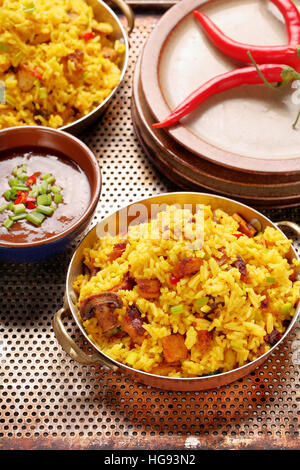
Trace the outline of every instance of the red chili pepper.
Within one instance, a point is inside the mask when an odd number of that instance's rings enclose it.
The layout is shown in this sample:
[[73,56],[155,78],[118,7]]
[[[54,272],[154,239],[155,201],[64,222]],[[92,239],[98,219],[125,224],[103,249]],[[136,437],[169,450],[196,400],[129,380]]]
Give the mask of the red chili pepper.
[[227,55],[237,60],[244,62],[249,63],[248,51],[250,50],[257,64],[276,63],[284,63],[300,69],[300,61],[298,56],[298,52],[300,43],[300,14],[294,4],[289,0],[271,0],[278,8],[284,17],[286,24],[288,35],[288,45],[276,46],[259,46],[239,43],[225,35],[213,22],[208,16],[203,13],[198,11],[193,11],[194,15],[203,28],[206,34],[215,46]]
[[31,210],[36,208],[37,207],[34,201],[30,201],[28,200],[29,198],[26,200],[26,204],[27,208]]
[[27,198],[27,196],[25,192],[21,191],[17,191],[18,197],[15,199],[14,204],[18,204],[25,203]]
[[176,277],[172,274],[171,273],[169,280],[171,285],[176,285],[180,280],[180,279]]
[[[164,121],[153,124],[153,128],[161,128],[168,127],[176,123],[185,116],[197,108],[202,103],[212,96],[221,92],[246,84],[251,85],[264,83],[254,66],[250,66],[227,72],[209,80],[188,96],[182,103],[178,105]],[[260,66],[259,70],[268,82],[280,82],[286,83],[295,79],[299,79],[300,75],[295,70],[288,66],[276,64],[266,64]]]
[[244,234],[232,234],[238,239],[244,236]]
[[38,173],[36,173],[32,175],[27,179],[26,184],[28,187],[35,183],[36,182]]
[[42,75],[40,71],[36,68],[34,68],[32,72],[35,77],[40,80],[42,79]]
[[92,32],[87,32],[83,34],[82,37],[85,41],[88,41],[94,38],[95,38],[95,34]]
[[29,202],[34,203],[36,202],[36,198],[32,196],[27,196],[26,199],[26,203]]

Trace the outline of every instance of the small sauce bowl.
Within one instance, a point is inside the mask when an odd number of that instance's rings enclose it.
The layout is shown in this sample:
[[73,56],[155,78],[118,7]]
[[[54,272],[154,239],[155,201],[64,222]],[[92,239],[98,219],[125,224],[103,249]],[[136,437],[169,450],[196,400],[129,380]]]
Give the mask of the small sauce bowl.
[[[46,158],[42,167],[43,174],[47,168],[47,154],[56,157],[65,167],[69,164],[80,171],[86,182],[90,193],[85,206],[78,215],[78,205],[71,206],[73,198],[69,197],[64,198],[68,214],[73,211],[74,217],[68,224],[59,224],[59,218],[57,228],[49,234],[45,233],[45,237],[28,237],[25,241],[12,230],[10,236],[4,235],[4,231],[0,231],[0,259],[5,261],[20,262],[29,262],[36,261],[56,255],[86,229],[94,214],[101,192],[102,183],[100,167],[94,154],[85,144],[71,134],[62,131],[44,127],[30,126],[21,126],[0,130],[0,163],[12,158],[13,163],[14,155],[18,155],[17,162],[20,163],[20,154],[26,150],[26,158],[24,152],[24,162],[31,150],[34,155],[38,154],[40,159]],[[67,197],[69,192],[80,194],[81,187],[75,187],[69,177],[67,186],[61,189]],[[0,187],[1,200],[5,201],[2,195],[6,188]],[[49,164],[49,174],[54,166]],[[3,182],[3,176],[11,177],[11,174],[1,175]],[[22,231],[22,224],[18,232]],[[56,176],[63,177],[62,173]],[[39,232],[37,227],[34,232]],[[55,211],[51,218],[55,217]],[[50,164],[50,156],[48,160]]]

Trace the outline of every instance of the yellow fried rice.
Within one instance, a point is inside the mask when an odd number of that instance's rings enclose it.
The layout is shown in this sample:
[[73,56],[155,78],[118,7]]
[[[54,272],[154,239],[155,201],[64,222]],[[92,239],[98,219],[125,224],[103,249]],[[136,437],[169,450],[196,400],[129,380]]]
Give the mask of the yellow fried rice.
[[120,65],[126,47],[117,40],[112,42],[108,37],[113,31],[112,24],[95,20],[92,8],[83,0],[0,0],[0,129],[21,125],[42,125],[58,128],[74,121],[87,114],[104,101],[119,83],[121,74]]
[[[91,248],[84,251],[84,263],[93,274],[81,274],[76,280],[73,287],[78,296],[78,305],[89,296],[114,289],[128,272],[132,278],[157,279],[161,282],[160,296],[154,300],[142,298],[136,285],[132,290],[118,290],[123,302],[122,308],[115,310],[121,327],[129,305],[135,304],[142,315],[145,338],[142,344],[133,344],[129,335],[119,336],[103,334],[95,316],[82,321],[90,340],[110,357],[135,369],[176,377],[193,377],[231,370],[252,361],[271,348],[265,338],[275,330],[283,335],[288,322],[292,319],[299,296],[300,281],[290,281],[294,266],[299,266],[299,261],[286,259],[292,242],[275,229],[270,227],[252,237],[240,236],[239,225],[235,219],[220,209],[214,211],[208,206],[204,206],[204,243],[201,249],[193,250],[184,238],[174,237],[183,217],[191,217],[191,212],[186,213],[174,206],[168,206],[166,212],[172,215],[170,227],[165,227],[161,221],[166,213],[161,212],[156,220],[143,225],[143,232],[140,226],[128,228],[126,248],[122,255],[111,262],[109,256],[115,244],[124,241],[124,237],[103,237]],[[159,368],[165,364],[163,346],[163,339],[173,334],[183,335],[188,356],[175,365],[169,364],[167,369]],[[197,257],[202,259],[202,265],[194,275],[181,278],[174,286],[170,282],[170,274],[178,262],[187,257]],[[199,331],[209,331],[212,339],[206,351],[197,347]],[[233,264],[239,255],[246,264],[248,275],[247,281],[241,279],[241,272]],[[159,227],[160,237],[154,240],[144,235],[155,225]],[[208,304],[201,306],[197,299],[212,299],[217,307],[212,310]],[[191,229],[201,215],[196,213],[190,221]],[[180,313],[172,313],[172,306],[184,306]],[[163,237],[163,231],[170,228],[171,237]],[[226,260],[224,264],[217,262],[226,252]],[[268,297],[268,308],[262,308],[262,303]],[[97,273],[91,271],[99,269]]]

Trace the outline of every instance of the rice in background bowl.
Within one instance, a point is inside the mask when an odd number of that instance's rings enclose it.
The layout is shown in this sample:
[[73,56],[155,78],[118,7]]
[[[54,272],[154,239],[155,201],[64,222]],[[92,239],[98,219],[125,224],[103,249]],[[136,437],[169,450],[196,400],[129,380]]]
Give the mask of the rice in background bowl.
[[32,1],[0,0],[0,80],[4,96],[0,105],[0,128],[22,125],[41,125],[57,128],[67,125],[90,113],[106,99],[119,83],[122,74],[120,66],[126,46],[118,40],[110,40],[109,36],[113,33],[113,27],[107,20],[102,23],[95,19],[92,7],[82,0],[38,0]]
[[[93,247],[84,250],[84,261],[89,272],[78,277],[73,286],[78,295],[84,329],[90,339],[104,354],[121,363],[141,371],[171,377],[198,377],[232,370],[253,361],[265,353],[280,339],[294,315],[299,296],[300,281],[296,281],[295,272],[299,262],[293,259],[292,265],[287,258],[291,243],[276,229],[269,227],[253,236],[246,236],[238,219],[219,209],[213,211],[207,204],[204,208],[204,246],[197,250],[191,248],[190,243],[198,215],[184,212],[176,207],[168,207],[171,224],[164,226],[164,213],[160,213],[156,221],[129,229],[127,236],[101,238]],[[122,306],[114,310],[117,327],[104,332],[101,326],[101,317],[93,312],[87,319],[82,308],[87,299],[105,292],[114,292],[122,299]],[[188,259],[198,260],[198,270],[183,271],[183,276],[175,279],[179,266],[189,265]],[[188,240],[174,236],[181,227],[184,218],[190,225]],[[147,297],[146,281],[157,281],[159,292],[152,288],[152,298]],[[161,238],[155,239],[144,236],[153,229],[153,224],[159,225]],[[134,321],[138,327],[142,326],[142,331],[134,330]],[[163,237],[166,230],[172,237]]]

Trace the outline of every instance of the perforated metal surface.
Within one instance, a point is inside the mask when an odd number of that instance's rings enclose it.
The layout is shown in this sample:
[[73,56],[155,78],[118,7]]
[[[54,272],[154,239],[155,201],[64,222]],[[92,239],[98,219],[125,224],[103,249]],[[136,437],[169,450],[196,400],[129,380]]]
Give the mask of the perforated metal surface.
[[[0,448],[6,449],[15,448],[55,448],[59,449],[102,448],[128,449],[137,448],[167,449],[176,448],[299,448],[299,353],[300,327],[298,323],[288,338],[263,366],[244,379],[218,389],[202,392],[165,392],[134,383],[131,379],[98,367],[81,366],[68,357],[57,343],[52,328],[53,313],[61,307],[63,302],[65,275],[75,244],[55,259],[29,265],[0,264]],[[131,62],[123,85],[103,120],[83,138],[98,157],[102,169],[104,185],[95,220],[104,216],[127,201],[177,189],[156,171],[147,159],[134,135],[130,112],[131,81],[135,62],[145,40],[158,16],[138,16],[136,27],[131,40]],[[287,219],[300,222],[299,208],[267,212],[273,220]],[[84,350],[90,350],[71,320],[67,324],[68,330]]]

